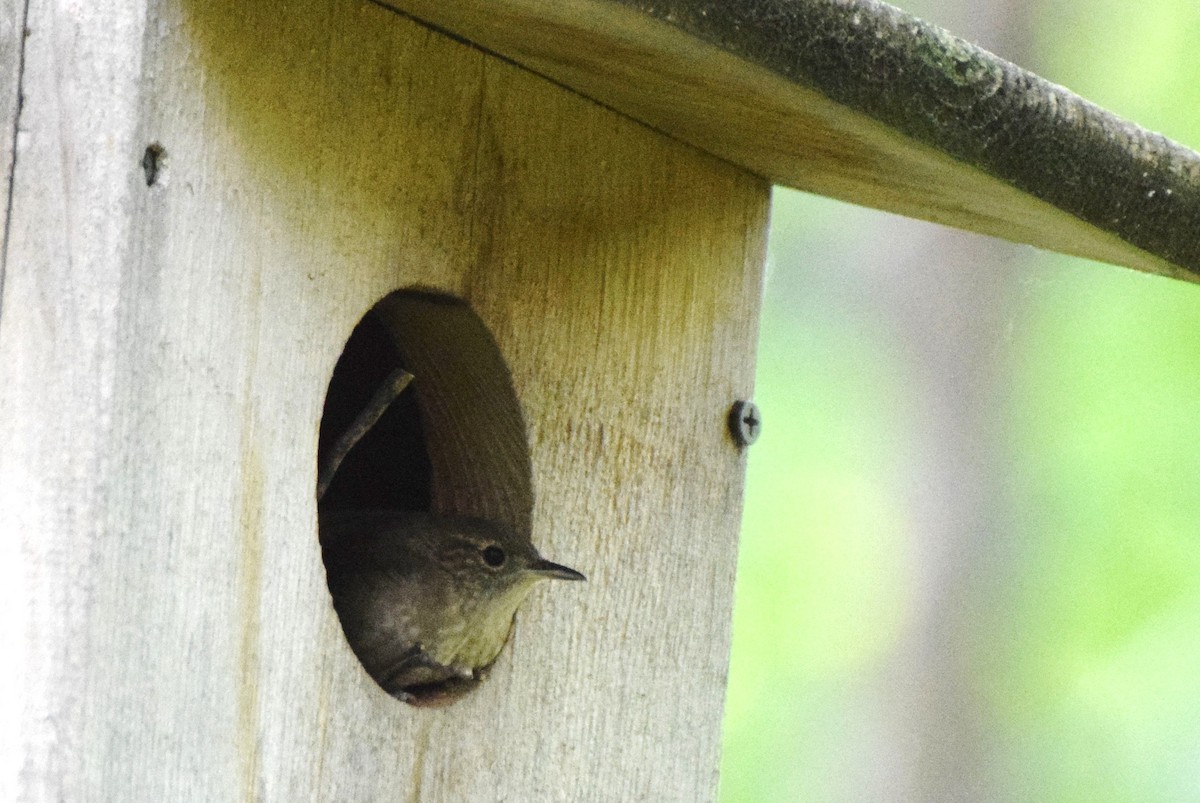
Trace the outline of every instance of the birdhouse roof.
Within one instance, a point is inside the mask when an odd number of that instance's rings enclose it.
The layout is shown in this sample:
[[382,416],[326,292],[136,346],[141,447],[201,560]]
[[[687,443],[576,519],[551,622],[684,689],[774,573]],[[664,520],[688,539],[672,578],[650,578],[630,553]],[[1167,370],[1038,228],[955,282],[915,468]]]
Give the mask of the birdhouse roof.
[[898,9],[873,0],[623,0],[388,0],[388,5],[515,62],[655,128],[782,185],[1089,258],[1196,281],[1200,273],[1200,154],[1118,117],[1066,90]]

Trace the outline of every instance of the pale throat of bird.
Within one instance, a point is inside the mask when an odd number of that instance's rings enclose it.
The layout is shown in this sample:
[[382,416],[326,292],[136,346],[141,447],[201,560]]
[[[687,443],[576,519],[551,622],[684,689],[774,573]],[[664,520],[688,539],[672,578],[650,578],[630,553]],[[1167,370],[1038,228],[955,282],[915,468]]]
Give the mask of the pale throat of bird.
[[435,654],[434,659],[444,664],[472,667],[486,666],[494,661],[508,639],[516,610],[541,578],[535,575],[520,577],[513,586],[478,605],[459,631],[460,640],[446,639],[445,655]]

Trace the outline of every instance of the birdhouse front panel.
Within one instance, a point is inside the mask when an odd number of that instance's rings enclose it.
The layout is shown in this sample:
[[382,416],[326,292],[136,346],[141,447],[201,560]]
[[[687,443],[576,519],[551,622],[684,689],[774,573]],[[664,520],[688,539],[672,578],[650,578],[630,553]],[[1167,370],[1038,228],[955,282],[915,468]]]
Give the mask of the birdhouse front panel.
[[[770,187],[763,181],[492,55],[366,1],[304,0],[283,7],[226,0],[154,0],[135,7],[107,0],[85,9],[30,3],[0,334],[3,524],[20,537],[26,585],[20,681],[13,686],[25,794],[70,799],[704,800],[715,794],[745,450],[728,429],[732,405],[750,397]],[[334,371],[352,333],[381,299],[404,289],[466,305],[492,338],[516,404],[522,488],[497,498],[541,554],[587,575],[587,583],[538,584],[520,608],[507,645],[477,688],[442,708],[414,708],[387,694],[358,661],[334,612],[318,537],[318,438]],[[428,487],[398,497],[470,506],[472,488],[505,483],[487,427],[421,411]],[[457,410],[472,408],[477,381],[443,384]],[[452,487],[454,464],[471,480]]]

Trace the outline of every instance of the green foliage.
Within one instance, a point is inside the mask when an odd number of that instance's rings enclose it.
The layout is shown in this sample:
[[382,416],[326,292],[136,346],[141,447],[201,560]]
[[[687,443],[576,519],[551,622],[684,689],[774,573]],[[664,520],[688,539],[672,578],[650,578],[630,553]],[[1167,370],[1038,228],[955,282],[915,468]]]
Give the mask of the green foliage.
[[1200,8],[1194,0],[1158,0],[1133,6],[1121,0],[1029,0],[1034,21],[1035,39],[1032,69],[1133,121],[1195,147],[1200,146],[1196,77],[1200,75]]
[[1022,542],[1009,584],[993,609],[1006,611],[1004,619],[980,624],[993,629],[1001,661],[980,662],[981,679],[990,687],[991,714],[1027,784],[1052,799],[1178,800],[1196,795],[1195,746],[1200,744],[1200,689],[1194,680],[1200,657],[1200,467],[1200,288],[1069,260],[1048,260],[1040,268],[1053,278],[1029,296],[1024,335],[1014,355],[1011,427],[1017,460],[1009,477],[1015,532]]
[[[1200,287],[1026,249],[1002,301],[1012,310],[1008,336],[995,347],[994,445],[988,453],[990,505],[1003,538],[993,555],[968,564],[969,599],[953,621],[967,636],[943,640],[963,650],[953,661],[965,716],[979,730],[973,743],[941,743],[975,771],[988,797],[1016,800],[1161,801],[1200,799],[1196,762],[1200,745],[1200,337]],[[895,655],[911,648],[914,609],[931,582],[910,523],[911,487],[896,480],[911,470],[914,372],[936,369],[913,364],[886,324],[842,305],[807,267],[815,260],[844,260],[847,243],[885,236],[887,216],[782,191],[776,205],[756,396],[764,415],[764,435],[751,450],[738,589],[721,792],[723,801],[851,800],[868,790],[930,787],[888,785],[898,765],[871,759],[913,751],[916,774],[953,760],[896,740],[905,732],[879,731],[879,722],[903,720],[903,697],[879,678]],[[1110,109],[1195,147],[1200,144],[1200,6],[1191,0],[1158,0],[1135,8],[1109,0],[1040,0],[1031,12],[1036,34],[1023,63]],[[962,270],[983,270],[983,256]]]
[[[843,730],[846,680],[885,656],[899,636],[911,563],[904,527],[904,497],[896,478],[907,410],[900,361],[886,352],[887,330],[871,318],[827,307],[820,293],[800,293],[805,284],[802,265],[845,240],[856,224],[868,224],[876,214],[781,190],[776,197],[769,269],[774,275],[764,304],[756,398],[764,412],[764,435],[751,447],[734,624],[735,640],[727,705],[722,797],[728,800],[791,800],[813,766],[824,765],[836,743],[852,750],[852,732]],[[812,723],[832,725],[814,742]]]

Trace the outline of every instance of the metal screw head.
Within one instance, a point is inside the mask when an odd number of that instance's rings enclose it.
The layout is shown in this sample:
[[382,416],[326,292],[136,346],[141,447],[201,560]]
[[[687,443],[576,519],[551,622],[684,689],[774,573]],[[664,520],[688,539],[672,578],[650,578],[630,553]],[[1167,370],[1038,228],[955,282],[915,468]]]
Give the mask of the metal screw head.
[[760,413],[756,405],[751,401],[739,400],[732,407],[729,414],[728,423],[732,436],[739,446],[747,446],[755,442],[760,435],[762,425]]

